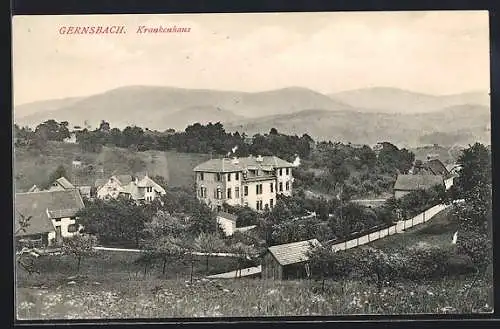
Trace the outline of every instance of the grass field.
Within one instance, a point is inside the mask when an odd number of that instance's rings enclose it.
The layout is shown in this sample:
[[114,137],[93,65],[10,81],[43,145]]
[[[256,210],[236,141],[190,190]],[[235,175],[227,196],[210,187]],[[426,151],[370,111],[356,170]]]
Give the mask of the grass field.
[[40,150],[23,147],[17,147],[14,152],[14,172],[16,192],[25,191],[35,184],[40,187],[48,180],[50,174],[60,165],[64,166],[69,177],[66,177],[74,182],[77,175],[81,185],[93,185],[98,175],[95,171],[84,172],[80,171],[79,175],[76,170],[72,168],[72,161],[79,158],[84,165],[91,165],[95,168],[103,168],[105,177],[115,174],[133,174],[139,172],[147,172],[149,176],[159,175],[165,177],[171,187],[187,187],[194,183],[192,169],[198,164],[209,159],[209,155],[179,153],[172,151],[165,152],[157,151],[134,152],[130,150],[113,147],[104,147],[100,153],[83,152],[78,145],[54,142],[50,142],[44,149]]
[[373,286],[354,281],[342,282],[329,282],[327,290],[320,289],[320,284],[313,281],[293,281],[281,282],[256,279],[247,279],[215,281],[203,279],[197,280],[191,284],[186,280],[164,280],[151,278],[144,280],[101,281],[85,280],[72,280],[72,284],[64,283],[56,287],[38,288],[17,288],[17,313],[19,319],[84,319],[107,318],[158,318],[181,317],[211,317],[286,316],[368,314],[472,313],[489,311],[485,304],[489,285],[481,281],[470,290],[465,298],[470,279],[443,280],[421,284],[409,283],[388,287],[379,293]]
[[449,208],[435,215],[431,220],[423,224],[414,227],[401,234],[392,235],[380,240],[373,242],[372,246],[386,251],[399,250],[419,244],[424,244],[432,246],[444,247],[451,245],[453,235],[457,229],[456,223],[451,221],[449,214],[452,209]]
[[[67,256],[48,256],[39,259],[40,275],[29,276],[23,272],[18,271],[17,294],[17,312],[19,319],[52,319],[133,318],[277,316],[369,314],[462,313],[490,312],[487,305],[492,288],[491,278],[480,279],[472,287],[473,276],[458,276],[423,282],[404,282],[392,283],[379,292],[374,285],[352,280],[326,283],[326,290],[322,289],[321,284],[313,281],[270,281],[258,279],[240,279],[210,280],[204,279],[204,275],[229,271],[236,269],[236,260],[229,258],[210,259],[208,273],[204,257],[199,257],[194,269],[194,283],[190,283],[190,265],[168,264],[166,277],[161,274],[161,264],[157,264],[144,275],[143,266],[133,263],[138,254],[118,252],[101,252],[95,258],[82,260],[81,277],[76,277],[76,260]],[[445,246],[451,242],[451,235],[455,228],[445,211],[429,222],[405,233],[395,235],[372,244],[388,252],[395,248],[400,250],[418,242]]]

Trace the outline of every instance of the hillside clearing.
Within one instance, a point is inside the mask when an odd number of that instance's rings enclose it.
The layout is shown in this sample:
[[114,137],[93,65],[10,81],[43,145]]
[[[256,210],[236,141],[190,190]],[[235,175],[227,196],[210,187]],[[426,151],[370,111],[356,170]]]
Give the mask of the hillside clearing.
[[[49,142],[42,150],[23,147],[16,147],[14,153],[14,172],[16,193],[25,191],[35,184],[39,186],[46,184],[49,176],[59,165],[63,165],[71,181],[81,185],[93,185],[96,179],[101,175],[105,177],[115,174],[132,174],[140,172],[147,173],[151,177],[157,175],[163,176],[172,187],[190,187],[193,183],[193,176],[192,169],[198,164],[209,159],[209,155],[201,154],[189,154],[172,151],[165,152],[150,150],[138,153],[128,149],[104,146],[100,153],[83,152],[78,144],[68,144],[57,142]],[[72,167],[72,162],[77,159],[81,160],[83,169],[76,169]],[[103,175],[97,172],[100,168],[104,171]]]

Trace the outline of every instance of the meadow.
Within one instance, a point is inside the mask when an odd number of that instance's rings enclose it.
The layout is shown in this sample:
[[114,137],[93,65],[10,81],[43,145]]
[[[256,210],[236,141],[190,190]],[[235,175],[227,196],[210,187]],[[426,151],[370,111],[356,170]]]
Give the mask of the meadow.
[[269,281],[258,279],[210,280],[201,278],[191,282],[187,280],[166,280],[149,278],[144,280],[127,280],[117,281],[108,279],[98,281],[73,279],[55,287],[17,288],[17,314],[19,319],[76,319],[210,317],[287,316],[318,316],[360,314],[392,314],[453,313],[457,314],[487,312],[492,310],[485,304],[490,286],[488,282],[480,281],[470,288],[471,280],[467,278],[447,279],[424,283],[401,283],[389,286],[378,292],[375,287],[362,282],[355,281],[329,282],[325,290],[321,289],[320,284],[313,281]]
[[[17,283],[17,313],[19,319],[62,319],[212,317],[285,316],[324,316],[354,314],[399,314],[446,313],[465,314],[491,311],[490,296],[492,292],[492,278],[487,276],[476,281],[474,275],[457,275],[419,282],[399,280],[387,283],[380,292],[373,283],[352,279],[335,281],[329,280],[324,284],[311,280],[287,281],[275,281],[259,279],[227,279],[215,280],[205,279],[206,275],[233,270],[237,267],[236,259],[227,258],[210,258],[207,272],[205,257],[198,257],[194,264],[193,281],[191,281],[191,264],[169,262],[165,276],[161,271],[161,264],[156,264],[144,273],[144,266],[136,263],[137,253],[103,251],[94,257],[83,260],[80,273],[76,273],[76,260],[68,256],[44,256],[37,260],[40,274],[29,275],[18,270]],[[442,212],[431,221],[405,232],[374,242],[373,246],[389,252],[420,243],[448,247],[455,228],[447,212]]]
[[[104,146],[99,153],[83,152],[79,145],[56,142],[50,142],[42,149],[31,149],[27,147],[16,147],[14,151],[14,173],[16,192],[21,192],[25,191],[35,184],[41,186],[46,183],[50,175],[59,165],[63,165],[71,181],[75,181],[74,177],[78,174],[78,179],[81,185],[93,185],[99,174],[95,171],[102,167],[105,178],[113,174],[132,174],[140,172],[147,172],[150,177],[157,175],[163,176],[171,187],[190,187],[193,182],[193,174],[192,169],[201,162],[208,160],[211,156],[204,154],[194,154],[180,153],[173,151],[156,151],[150,150],[142,152],[135,152],[128,149]],[[78,158],[88,170],[75,170],[72,166],[72,162]]]

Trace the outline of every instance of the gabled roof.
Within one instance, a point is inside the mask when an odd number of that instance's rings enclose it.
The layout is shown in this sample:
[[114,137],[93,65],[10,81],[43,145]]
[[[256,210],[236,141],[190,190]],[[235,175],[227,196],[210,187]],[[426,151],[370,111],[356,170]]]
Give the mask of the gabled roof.
[[69,180],[64,177],[61,177],[59,178],[55,181],[65,189],[74,189],[75,187]]
[[152,179],[146,175],[142,179],[137,182],[137,186],[141,188],[149,187],[153,187],[153,189],[159,193],[163,194],[167,193],[166,192],[163,187],[158,184]]
[[15,198],[15,223],[16,231],[19,226],[20,213],[26,217],[32,216],[30,223],[26,233],[20,233],[19,236],[51,232],[55,230],[50,219],[75,216],[78,211],[84,208],[83,201],[78,190],[72,189],[73,190],[51,191],[47,191],[24,193],[16,193]]
[[130,175],[115,175],[110,178],[114,178],[118,180],[122,186],[129,184],[131,181],[132,183],[133,177]]
[[438,159],[433,159],[428,161],[423,164],[423,167],[429,170],[435,175],[439,175],[446,176],[448,173],[448,171],[442,162]]
[[321,245],[317,239],[312,239],[303,241],[285,244],[273,246],[269,247],[268,250],[282,266],[303,262],[309,260],[308,253],[311,249],[311,245],[314,246],[319,246]]
[[444,184],[443,176],[439,175],[420,175],[398,175],[394,186],[394,190],[398,190],[411,191],[422,189],[427,189],[432,187],[436,185],[440,185]]
[[246,169],[250,167],[265,170],[270,170],[278,168],[288,168],[294,167],[293,164],[286,161],[275,156],[265,156],[261,157],[263,161],[258,161],[258,158],[253,156],[248,156],[250,157],[238,158],[236,163],[234,159],[228,158],[215,159],[209,160],[195,167],[193,171],[214,172],[232,172],[241,171]]

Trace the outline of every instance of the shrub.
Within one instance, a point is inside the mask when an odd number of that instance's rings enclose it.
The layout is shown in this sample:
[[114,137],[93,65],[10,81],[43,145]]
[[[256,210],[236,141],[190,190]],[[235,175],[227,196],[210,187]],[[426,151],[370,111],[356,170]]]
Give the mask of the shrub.
[[448,263],[453,254],[453,250],[440,247],[428,246],[418,246],[407,249],[404,266],[401,270],[400,275],[407,279],[415,280],[436,278],[450,274]]

